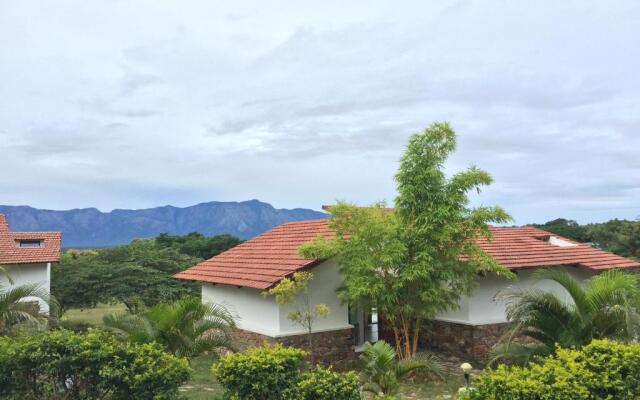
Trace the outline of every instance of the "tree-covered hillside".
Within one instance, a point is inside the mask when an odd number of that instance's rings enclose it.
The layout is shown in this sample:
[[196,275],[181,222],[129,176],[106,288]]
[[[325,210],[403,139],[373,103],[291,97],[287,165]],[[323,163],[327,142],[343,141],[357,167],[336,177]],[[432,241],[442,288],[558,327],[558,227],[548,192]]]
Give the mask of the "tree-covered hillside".
[[618,254],[622,256],[640,259],[640,221],[635,221],[614,219],[604,223],[596,223],[581,225],[575,221],[560,218],[537,226],[550,232],[581,242],[589,242],[602,249],[608,251]]

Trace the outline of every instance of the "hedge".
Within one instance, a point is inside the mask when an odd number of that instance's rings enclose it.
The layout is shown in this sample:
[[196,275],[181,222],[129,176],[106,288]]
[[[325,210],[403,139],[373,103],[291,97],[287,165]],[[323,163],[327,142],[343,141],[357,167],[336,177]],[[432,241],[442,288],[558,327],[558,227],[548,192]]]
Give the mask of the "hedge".
[[549,400],[553,399],[574,400],[630,400],[640,398],[640,344],[635,343],[631,344],[617,342],[609,340],[596,340],[579,350],[558,348],[555,355],[543,358],[524,367],[500,365],[497,369],[484,371],[474,382],[474,388],[468,397],[473,400]]
[[297,394],[301,400],[353,400],[360,399],[359,380],[358,376],[354,371],[343,373],[335,372],[327,368],[317,367],[314,370],[303,373],[300,380],[297,385]]
[[14,339],[0,337],[0,398],[15,399],[90,399],[95,398],[115,400],[134,399],[145,399],[165,400],[178,398],[178,387],[188,380],[191,370],[186,359],[180,359],[166,353],[156,344],[134,344],[120,341],[108,333],[92,330],[85,333],[79,333],[66,330],[56,330]]
[[307,372],[301,372],[303,358],[308,354],[302,350],[277,344],[248,349],[241,353],[229,354],[212,366],[212,371],[218,381],[226,390],[225,398],[236,400],[263,400],[267,399],[288,400],[356,400],[360,399],[358,376],[354,372],[340,373],[319,367]]

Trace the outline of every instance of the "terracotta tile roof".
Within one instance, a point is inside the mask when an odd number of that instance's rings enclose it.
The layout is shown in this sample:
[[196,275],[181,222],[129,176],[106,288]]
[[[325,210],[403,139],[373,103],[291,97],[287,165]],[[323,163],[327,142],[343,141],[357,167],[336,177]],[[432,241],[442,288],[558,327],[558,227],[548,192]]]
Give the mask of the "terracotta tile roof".
[[[506,267],[513,269],[549,266],[554,265],[568,265],[596,271],[617,268],[635,268],[640,267],[640,263],[608,252],[597,249],[589,245],[576,242],[534,227],[492,227],[493,238],[490,242],[485,240],[479,241],[480,247]],[[552,237],[565,242],[564,246],[559,246],[548,241]]]
[[[60,232],[14,232],[10,231],[4,214],[0,214],[0,264],[23,264],[36,263],[55,262],[59,261],[60,251],[61,236]],[[41,241],[40,247],[20,247],[20,240],[37,240]]]
[[330,237],[335,233],[327,227],[327,220],[311,220],[281,224],[273,229],[178,274],[174,277],[211,283],[215,283],[264,289],[271,287],[285,277],[298,270],[310,267],[317,264],[318,260],[307,260],[297,254],[297,249],[302,243],[313,240],[319,235]]
[[[334,233],[328,228],[328,220],[310,220],[286,223],[180,273],[174,276],[178,278],[218,284],[267,289],[295,271],[312,267],[320,260],[307,260],[298,255],[297,250],[300,244],[312,240],[319,235],[331,237]],[[557,265],[570,265],[597,271],[612,268],[631,268],[640,267],[640,263],[566,239],[534,227],[490,227],[494,236],[491,241],[481,240],[479,244],[483,250],[497,259],[502,264],[509,269],[530,268]],[[559,239],[564,247],[547,242],[552,237]]]

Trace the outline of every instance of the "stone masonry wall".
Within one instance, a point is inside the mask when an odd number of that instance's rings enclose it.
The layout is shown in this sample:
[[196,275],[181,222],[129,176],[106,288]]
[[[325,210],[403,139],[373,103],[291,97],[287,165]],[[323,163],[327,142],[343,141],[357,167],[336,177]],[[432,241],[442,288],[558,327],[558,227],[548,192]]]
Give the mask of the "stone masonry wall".
[[[505,323],[482,325],[470,325],[450,322],[431,320],[424,324],[419,342],[420,349],[428,350],[434,352],[469,360],[485,361],[491,349],[507,332],[512,325]],[[395,340],[391,330],[381,317],[379,338],[393,344]]]
[[[339,330],[313,333],[313,344],[316,362],[326,365],[333,365],[339,367],[347,364],[353,361],[357,358],[354,348],[353,329],[343,329]],[[299,348],[309,351],[307,335],[294,335],[274,338],[261,334],[243,330],[238,330],[235,335],[235,338],[238,343],[240,348],[255,347],[261,346],[265,343],[280,343],[286,346],[290,346]]]
[[420,347],[437,352],[455,356],[463,359],[485,361],[491,349],[508,331],[513,326],[507,323],[480,325],[470,325],[441,321],[432,320],[425,324],[425,331],[420,340]]

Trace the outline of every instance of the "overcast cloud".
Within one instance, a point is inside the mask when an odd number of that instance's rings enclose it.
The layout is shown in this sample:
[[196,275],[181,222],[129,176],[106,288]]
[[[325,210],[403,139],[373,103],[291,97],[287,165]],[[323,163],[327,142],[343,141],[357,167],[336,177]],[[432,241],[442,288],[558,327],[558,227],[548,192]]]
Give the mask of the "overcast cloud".
[[211,200],[243,200],[257,198],[279,207],[319,207],[340,198],[364,204],[394,197],[393,176],[408,136],[436,120],[449,120],[459,134],[458,150],[446,167],[451,173],[474,163],[492,174],[496,182],[473,201],[477,204],[499,204],[514,216],[516,223],[541,222],[561,216],[587,221],[640,217],[640,3],[636,1],[418,1],[414,2],[188,1],[0,1],[0,204],[26,204],[43,208],[62,209],[94,206],[106,211],[115,208],[139,208],[169,204],[184,206]]

